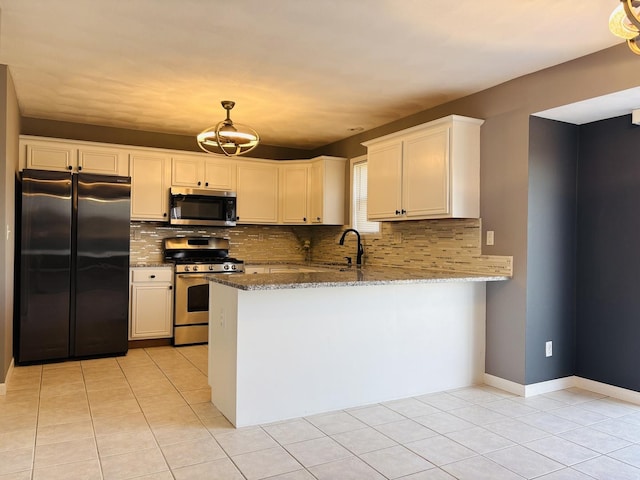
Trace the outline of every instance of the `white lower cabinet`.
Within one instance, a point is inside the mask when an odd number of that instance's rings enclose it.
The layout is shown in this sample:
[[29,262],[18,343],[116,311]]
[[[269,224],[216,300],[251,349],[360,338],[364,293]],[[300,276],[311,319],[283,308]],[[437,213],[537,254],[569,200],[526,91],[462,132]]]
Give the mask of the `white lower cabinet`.
[[130,303],[130,329],[129,336],[130,340],[169,338],[173,336],[173,267],[135,267],[130,269],[130,288],[131,292]]

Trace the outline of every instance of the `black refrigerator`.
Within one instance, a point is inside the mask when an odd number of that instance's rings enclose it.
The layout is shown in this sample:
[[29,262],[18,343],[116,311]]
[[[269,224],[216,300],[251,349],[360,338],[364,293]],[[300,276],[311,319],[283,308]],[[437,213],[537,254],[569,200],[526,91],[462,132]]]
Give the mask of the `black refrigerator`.
[[15,353],[17,364],[41,362],[71,358],[122,355],[128,350],[128,289],[130,212],[130,178],[112,176],[31,170],[24,170],[20,176],[17,203],[18,237],[16,242]]

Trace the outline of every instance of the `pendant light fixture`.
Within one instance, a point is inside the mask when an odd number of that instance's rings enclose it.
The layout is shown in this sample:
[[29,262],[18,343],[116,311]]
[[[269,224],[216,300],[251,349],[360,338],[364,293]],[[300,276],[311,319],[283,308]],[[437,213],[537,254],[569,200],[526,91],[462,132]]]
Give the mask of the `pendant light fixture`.
[[242,155],[254,149],[259,144],[259,137],[257,132],[253,129],[245,125],[235,124],[230,118],[230,111],[235,105],[234,101],[225,100],[221,102],[222,107],[226,110],[227,114],[226,119],[214,126],[210,127],[197,135],[197,141],[200,148],[208,153],[230,156]]
[[609,21],[609,28],[612,33],[617,36],[626,39],[630,50],[635,54],[640,55],[640,0],[620,0],[620,4],[614,10],[610,16]]

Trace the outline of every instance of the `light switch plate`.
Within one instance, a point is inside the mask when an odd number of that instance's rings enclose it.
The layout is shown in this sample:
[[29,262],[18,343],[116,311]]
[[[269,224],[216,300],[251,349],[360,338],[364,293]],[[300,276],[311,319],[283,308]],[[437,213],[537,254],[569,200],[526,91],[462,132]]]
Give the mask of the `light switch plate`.
[[495,241],[494,235],[494,231],[487,231],[486,234],[486,245],[490,246],[494,245],[494,239]]

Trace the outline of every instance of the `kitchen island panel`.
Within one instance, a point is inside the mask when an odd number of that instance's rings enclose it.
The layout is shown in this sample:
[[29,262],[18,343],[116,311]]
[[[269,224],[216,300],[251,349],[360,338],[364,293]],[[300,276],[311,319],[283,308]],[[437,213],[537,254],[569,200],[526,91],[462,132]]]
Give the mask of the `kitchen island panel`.
[[240,290],[212,281],[210,300],[210,350],[209,381],[212,388],[212,402],[237,427],[270,422],[471,385],[482,381],[484,369],[485,321],[485,282],[473,282],[352,286],[305,289],[259,290]]

